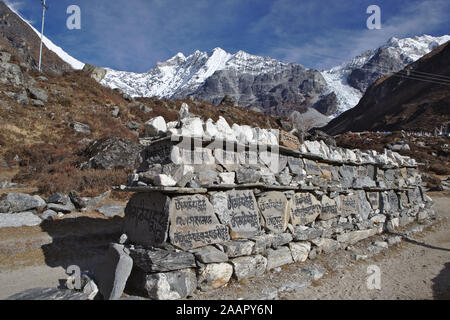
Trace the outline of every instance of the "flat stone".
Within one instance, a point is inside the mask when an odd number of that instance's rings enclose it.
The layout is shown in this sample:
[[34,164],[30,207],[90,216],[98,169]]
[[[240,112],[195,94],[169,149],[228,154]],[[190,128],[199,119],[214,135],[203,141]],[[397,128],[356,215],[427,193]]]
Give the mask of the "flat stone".
[[76,209],[74,205],[70,202],[70,203],[66,205],[51,203],[48,204],[47,207],[50,210],[63,213],[70,213]]
[[332,199],[324,195],[322,198],[321,205],[321,212],[319,216],[320,221],[321,220],[329,220],[334,218],[338,216],[339,215],[338,204],[337,204],[335,199]]
[[234,185],[236,181],[236,173],[234,172],[226,172],[224,173],[219,173],[219,180],[221,184],[230,185]]
[[202,248],[194,250],[194,255],[197,260],[204,264],[216,263],[227,262],[228,260],[228,255],[222,251],[212,246],[207,246]]
[[288,201],[284,193],[280,192],[269,192],[261,194],[258,200],[258,205],[261,213],[264,219],[264,227],[269,230],[275,233],[280,233],[284,232],[287,228],[289,222],[289,218]]
[[227,171],[232,172],[236,170],[239,166],[239,158],[237,153],[233,151],[226,151],[222,149],[215,149],[213,153],[217,163],[221,164]]
[[232,276],[233,272],[233,266],[228,263],[213,263],[199,269],[198,274],[198,286],[200,290],[205,291],[216,289],[222,287],[227,284],[230,280]]
[[321,204],[312,194],[308,193],[296,193],[289,202],[289,204],[291,223],[294,226],[302,225],[306,225],[316,220],[316,218],[320,215],[321,211]]
[[113,217],[119,215],[120,215],[124,212],[124,208],[122,206],[118,205],[111,204],[107,204],[97,209],[97,211],[107,217]]
[[271,270],[282,266],[287,264],[291,264],[294,262],[292,257],[291,252],[288,247],[283,247],[276,250],[272,249],[268,249],[267,254],[267,270]]
[[253,254],[265,254],[268,248],[270,248],[272,245],[273,240],[274,236],[273,234],[263,234],[261,235],[255,236],[250,238],[250,240],[251,240],[255,243],[253,251]]
[[261,178],[261,173],[257,167],[255,166],[240,166],[236,171],[236,180],[238,184],[245,184],[258,183]]
[[39,225],[42,223],[42,219],[30,212],[23,212],[21,213],[10,214],[4,213],[0,213],[0,228],[12,227],[35,226]]
[[133,259],[127,254],[124,246],[117,244],[111,244],[107,252],[99,261],[96,265],[94,270],[95,278],[99,291],[105,300],[118,300],[122,295],[133,266]]
[[301,146],[301,144],[299,140],[296,136],[285,131],[282,130],[280,131],[279,144],[282,146],[293,149],[300,150]]
[[229,258],[233,258],[243,256],[248,256],[252,254],[254,246],[254,242],[247,240],[236,240],[228,242],[222,244],[223,248],[224,248],[225,252]]
[[227,208],[230,219],[229,225],[231,230],[231,235],[232,239],[236,239],[249,238],[257,234],[261,230],[260,221],[260,216],[258,206],[254,195],[251,190],[234,190],[226,192],[227,198]]
[[191,269],[187,269],[170,272],[160,273],[153,273],[147,274],[141,271],[133,269],[133,271],[127,284],[129,290],[145,297],[155,300],[175,300],[184,299],[192,295],[192,294],[197,287],[197,280],[195,272]]
[[304,164],[302,159],[301,158],[293,157],[289,156],[291,157],[287,157],[288,163],[289,168],[292,173],[297,175],[301,175],[306,174],[306,171],[304,169]]
[[56,216],[57,218],[58,213],[52,210],[47,210],[38,216],[43,220],[52,221]]
[[370,203],[373,210],[378,210],[380,207],[380,193],[378,192],[367,192],[367,196],[369,203]]
[[294,229],[293,236],[295,241],[310,241],[321,237],[323,233],[323,231],[319,229],[315,228],[311,228],[303,226],[299,226]]
[[212,205],[206,197],[202,195],[190,195],[186,196],[181,196],[172,198],[170,209],[170,239],[172,244],[184,250],[188,250],[205,246],[210,244],[221,243],[230,240],[230,236],[227,226],[221,224],[214,213],[214,209]]
[[161,249],[138,249],[130,249],[130,255],[134,262],[135,267],[146,273],[167,272],[191,268],[196,267],[195,259],[193,254],[188,252],[178,252]]
[[370,230],[365,230],[355,231],[338,235],[337,237],[337,241],[343,243],[350,244],[354,244],[360,241],[370,237],[376,235],[378,231],[377,229],[368,229]]
[[169,223],[169,209],[171,201],[170,198],[160,193],[139,193],[133,195],[129,201],[125,209],[125,216],[123,224],[123,232],[127,234],[130,242],[149,247],[157,246],[163,244],[168,239]]
[[328,273],[326,269],[322,267],[314,266],[310,266],[303,269],[302,268],[302,273],[305,273],[311,280],[312,281],[316,281],[321,279],[324,275]]
[[231,262],[234,267],[234,274],[235,278],[239,281],[250,278],[258,276],[263,275],[266,269],[267,265],[267,259],[260,255],[256,255],[258,256],[242,257],[236,258],[231,260]]
[[24,301],[29,300],[49,300],[53,301],[58,300],[88,300],[88,295],[82,292],[78,292],[73,290],[53,288],[33,288],[9,297],[5,300],[20,300]]
[[161,116],[151,119],[145,123],[143,132],[143,136],[146,137],[152,137],[164,134],[167,132],[167,125],[165,119]]
[[312,242],[315,246],[319,248],[320,251],[326,253],[326,254],[331,253],[339,249],[341,247],[340,246],[339,242],[332,239],[324,238],[317,238],[319,239],[312,240]]
[[355,214],[357,214],[359,206],[358,197],[358,196],[354,194],[352,195],[348,195],[346,196],[342,195],[340,196],[341,210],[341,215],[342,217],[346,217]]
[[293,236],[289,233],[280,233],[282,234],[277,234],[273,236],[272,241],[272,247],[275,249],[287,244],[293,240]]
[[311,243],[309,242],[303,241],[305,242],[293,242],[289,243],[289,248],[291,252],[294,262],[305,262],[308,258],[309,254],[311,250]]
[[307,159],[303,159],[304,163],[304,169],[306,170],[306,174],[308,175],[321,176],[321,172],[319,167],[317,163],[314,161]]

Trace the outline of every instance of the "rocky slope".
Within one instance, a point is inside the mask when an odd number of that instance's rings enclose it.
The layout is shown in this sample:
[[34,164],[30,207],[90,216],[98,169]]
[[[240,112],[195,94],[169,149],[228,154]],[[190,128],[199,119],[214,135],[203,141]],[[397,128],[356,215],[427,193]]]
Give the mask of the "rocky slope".
[[375,131],[380,130],[387,131],[402,130],[432,131],[450,120],[450,61],[450,46],[448,42],[399,72],[386,76],[370,86],[364,96],[356,107],[342,114],[322,129],[326,132],[333,135],[350,131],[358,132],[363,131]]
[[[40,34],[36,29],[2,1],[0,1],[0,19],[2,23],[0,25],[0,44],[6,47],[11,47],[26,66],[31,69],[37,69],[39,62]],[[62,72],[74,69],[82,69],[84,64],[70,56],[59,47],[52,43],[48,38],[43,37],[43,55],[42,59],[43,65],[43,71],[50,72]]]

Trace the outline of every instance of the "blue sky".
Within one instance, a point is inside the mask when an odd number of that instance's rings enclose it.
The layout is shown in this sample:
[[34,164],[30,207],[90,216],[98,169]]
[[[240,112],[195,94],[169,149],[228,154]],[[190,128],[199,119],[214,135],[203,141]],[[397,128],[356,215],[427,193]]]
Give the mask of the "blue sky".
[[[402,37],[426,34],[439,36],[450,33],[449,23],[450,1],[446,0],[368,0],[321,0],[219,0],[47,0],[48,7],[45,33],[51,40],[77,59],[90,64],[122,70],[144,72],[153,67],[157,61],[164,61],[179,52],[189,55],[196,50],[207,51],[220,47],[231,53],[243,50],[252,54],[268,56],[287,62],[297,62],[311,68],[322,69],[334,66],[366,50],[377,47],[393,36]],[[41,17],[40,0],[8,0],[24,17],[40,30]],[[367,30],[366,21],[369,16],[366,12],[367,7],[373,3],[381,7],[382,30]],[[81,9],[81,30],[70,30],[66,29],[67,6],[77,4]]]

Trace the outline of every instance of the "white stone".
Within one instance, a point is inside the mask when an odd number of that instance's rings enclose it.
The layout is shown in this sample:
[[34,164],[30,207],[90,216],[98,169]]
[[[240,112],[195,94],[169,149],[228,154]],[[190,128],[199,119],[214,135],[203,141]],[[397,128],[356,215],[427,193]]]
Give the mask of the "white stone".
[[0,214],[0,228],[11,227],[34,226],[40,225],[42,221],[39,217],[30,212],[21,212],[23,213],[7,214]]
[[181,132],[182,136],[189,137],[202,137],[204,134],[203,126],[203,122],[200,118],[196,117],[194,118],[186,118],[182,120],[182,125]]
[[154,185],[157,186],[171,187],[176,186],[177,182],[170,176],[164,174],[160,174],[154,177]]
[[205,124],[204,126],[204,130],[205,136],[212,138],[222,139],[223,137],[224,136],[220,135],[216,125],[213,121],[212,119],[208,119]]
[[235,172],[232,172],[228,173],[220,173],[219,176],[221,185],[222,184],[226,184],[230,185],[235,184],[236,173]]
[[214,263],[212,264],[208,264],[206,267],[200,268],[198,275],[198,285],[200,290],[205,291],[216,289],[221,287],[227,284],[231,278],[233,271],[233,267],[228,263]]
[[151,137],[166,133],[167,131],[167,126],[165,120],[162,116],[161,116],[151,119],[145,123],[144,128],[144,136],[149,137]]
[[256,141],[254,137],[254,134],[251,127],[247,125],[240,126],[236,124],[233,124],[232,128],[234,132],[238,142],[242,144],[252,144],[256,143]]
[[218,139],[219,137],[222,139],[229,141],[237,141],[236,136],[233,129],[231,128],[225,119],[221,116],[219,116],[219,118],[217,122],[216,121],[216,126],[218,133]]
[[290,242],[289,245],[294,262],[305,262],[308,258],[309,254],[311,250],[311,243],[309,242]]

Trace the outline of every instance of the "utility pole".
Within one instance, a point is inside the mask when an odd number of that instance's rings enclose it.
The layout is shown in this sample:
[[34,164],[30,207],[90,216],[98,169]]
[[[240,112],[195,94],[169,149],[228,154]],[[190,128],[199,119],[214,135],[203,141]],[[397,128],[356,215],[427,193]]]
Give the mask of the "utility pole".
[[48,8],[46,5],[46,0],[41,0],[42,10],[42,18],[41,37],[40,45],[39,64],[39,72],[41,72],[42,55],[43,41],[44,24],[45,18],[45,11],[49,9]]

